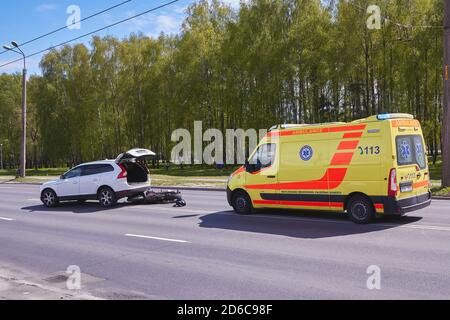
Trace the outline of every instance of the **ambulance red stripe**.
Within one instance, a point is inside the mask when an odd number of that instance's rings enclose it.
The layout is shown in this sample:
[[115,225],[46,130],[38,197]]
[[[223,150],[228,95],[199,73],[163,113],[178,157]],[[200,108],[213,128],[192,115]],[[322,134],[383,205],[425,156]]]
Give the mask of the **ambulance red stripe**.
[[332,127],[324,128],[308,128],[292,130],[274,131],[269,132],[267,135],[268,137],[285,136],[300,135],[309,134],[328,133],[332,133],[350,131],[358,131],[366,129],[366,125],[351,125],[349,126]]
[[359,140],[353,140],[351,141],[343,141],[339,144],[338,149],[339,150],[355,150],[359,143]]
[[251,189],[256,190],[260,189],[271,190],[315,190],[319,189],[324,190],[335,189],[342,183],[347,171],[347,168],[329,168],[321,179],[317,180],[298,182],[291,182],[271,184],[265,184],[249,185],[243,186],[247,189]]
[[337,153],[334,155],[330,165],[333,166],[346,165],[350,165],[354,153],[352,152],[348,152],[350,153]]
[[255,200],[254,199],[253,204],[258,205],[278,205],[295,206],[299,206],[320,207],[328,207],[343,208],[344,204],[345,203],[339,202],[323,202],[301,201],[286,201],[264,200]]
[[363,132],[348,132],[350,133],[345,133],[343,137],[344,139],[357,138],[361,138],[363,134]]

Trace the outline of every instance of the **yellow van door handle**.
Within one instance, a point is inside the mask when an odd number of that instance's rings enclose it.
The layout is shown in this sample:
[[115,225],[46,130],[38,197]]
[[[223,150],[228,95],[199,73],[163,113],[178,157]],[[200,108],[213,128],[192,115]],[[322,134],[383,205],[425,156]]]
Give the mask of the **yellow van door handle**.
[[272,179],[276,178],[276,176],[267,176],[267,177]]

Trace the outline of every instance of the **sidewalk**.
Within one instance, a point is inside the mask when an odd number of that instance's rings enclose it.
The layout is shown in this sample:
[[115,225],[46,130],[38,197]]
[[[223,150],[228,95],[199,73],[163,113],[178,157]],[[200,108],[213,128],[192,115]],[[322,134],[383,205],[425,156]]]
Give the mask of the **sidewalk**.
[[0,300],[94,300],[98,298],[91,296],[91,295],[50,286],[46,284],[36,282],[33,280],[29,280],[31,277],[18,271],[13,271],[2,266],[0,266]]

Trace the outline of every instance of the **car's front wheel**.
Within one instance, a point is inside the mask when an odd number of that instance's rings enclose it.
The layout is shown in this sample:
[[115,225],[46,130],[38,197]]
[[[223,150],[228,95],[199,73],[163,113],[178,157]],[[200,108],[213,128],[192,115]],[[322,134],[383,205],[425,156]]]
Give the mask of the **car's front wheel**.
[[59,202],[56,193],[51,189],[47,189],[43,191],[41,195],[41,200],[42,202],[46,207],[51,208],[57,206]]
[[99,202],[102,207],[107,208],[114,206],[117,202],[117,198],[114,191],[111,188],[107,187],[103,187],[99,190],[98,194],[98,198]]
[[252,211],[252,205],[250,197],[248,196],[246,192],[242,191],[238,191],[233,195],[232,200],[232,206],[234,209],[236,213],[246,215],[246,214],[250,214]]

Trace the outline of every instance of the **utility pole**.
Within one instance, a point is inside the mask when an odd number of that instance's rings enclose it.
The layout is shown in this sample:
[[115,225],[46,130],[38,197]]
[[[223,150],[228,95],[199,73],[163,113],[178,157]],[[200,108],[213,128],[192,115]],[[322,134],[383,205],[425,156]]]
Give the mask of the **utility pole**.
[[3,144],[0,144],[0,170],[3,170]]
[[444,91],[443,120],[442,129],[443,139],[442,143],[443,147],[442,154],[443,161],[442,172],[442,187],[450,187],[450,73],[450,24],[450,0],[445,0],[444,3]]
[[3,46],[4,49],[8,51],[12,51],[19,54],[23,56],[23,67],[22,90],[22,131],[21,138],[20,159],[19,176],[23,178],[26,176],[26,157],[27,121],[27,80],[26,57],[25,53],[21,50],[20,46],[15,41],[11,41],[12,46]]
[[24,59],[23,77],[22,82],[22,136],[21,140],[20,161],[20,175],[23,179],[26,175],[26,156],[27,122],[27,72],[25,58]]

